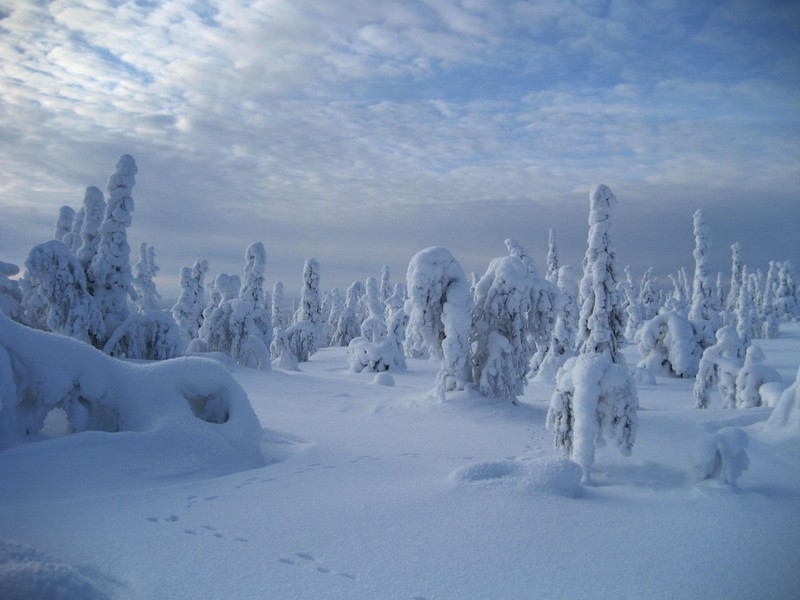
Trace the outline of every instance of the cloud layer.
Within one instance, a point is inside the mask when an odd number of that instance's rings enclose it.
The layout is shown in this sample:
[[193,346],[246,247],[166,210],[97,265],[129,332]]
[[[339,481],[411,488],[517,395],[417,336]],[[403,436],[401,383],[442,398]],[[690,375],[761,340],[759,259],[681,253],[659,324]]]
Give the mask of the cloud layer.
[[513,235],[544,259],[548,227],[557,227],[563,259],[578,264],[585,248],[587,191],[594,182],[608,183],[620,199],[619,259],[640,271],[653,264],[663,275],[691,262],[691,212],[704,207],[715,242],[713,268],[728,269],[728,245],[741,240],[747,261],[762,267],[768,259],[793,259],[800,267],[800,249],[790,241],[800,226],[800,115],[799,9],[794,2],[674,2],[596,1],[508,2],[469,0],[312,2],[299,0],[130,2],[60,0],[10,4],[0,10],[0,161],[0,260],[22,262],[30,246],[50,237],[61,204],[79,205],[86,185],[103,186],[119,154],[132,153],[140,164],[131,240],[155,244],[166,286],[174,286],[180,266],[208,257],[213,271],[240,272],[246,244],[259,239],[266,244],[271,278],[297,288],[304,258],[318,257],[326,288],[376,273],[385,262],[400,279],[411,254],[431,244],[447,244],[468,270],[483,270],[490,257],[503,253],[502,239]]

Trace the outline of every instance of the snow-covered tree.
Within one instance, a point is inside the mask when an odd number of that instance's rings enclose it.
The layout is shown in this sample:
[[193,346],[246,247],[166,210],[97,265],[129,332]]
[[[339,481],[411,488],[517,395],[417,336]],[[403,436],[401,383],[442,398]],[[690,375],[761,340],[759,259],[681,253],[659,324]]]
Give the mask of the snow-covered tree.
[[437,396],[444,401],[446,391],[463,389],[471,381],[470,360],[471,302],[469,294],[469,284],[463,270],[450,251],[442,247],[431,247],[419,252],[411,259],[407,273],[407,286],[409,298],[404,308],[409,316],[409,335],[420,337],[432,358],[441,360],[441,367],[436,382]]
[[734,305],[736,308],[736,330],[741,342],[741,347],[742,351],[749,347],[752,341],[753,333],[754,309],[750,287],[743,283],[739,288],[739,296],[737,301]]
[[139,260],[134,266],[134,274],[133,285],[138,295],[137,305],[140,311],[157,310],[160,308],[159,301],[161,297],[157,290],[154,280],[159,269],[155,262],[155,248],[142,242],[139,248]]
[[[102,316],[94,300],[87,290],[85,274],[81,265],[68,247],[61,241],[53,240],[33,247],[26,261],[28,298],[23,298],[23,305],[28,311],[31,306],[36,306],[37,316],[30,315],[29,322],[55,333],[71,337],[89,343],[103,338],[105,332]],[[31,302],[31,295],[36,299]]]
[[[287,330],[290,346],[299,352],[297,358],[299,362],[304,362],[320,348],[324,335],[324,324],[320,299],[320,285],[319,262],[314,258],[310,258],[305,261],[303,273],[303,286],[301,290],[300,302],[294,317],[294,325]],[[305,321],[308,325],[296,326]]]
[[393,293],[390,295],[385,304],[385,315],[388,321],[398,310],[403,309],[406,298],[406,291],[405,284],[401,282],[397,282],[394,286]]
[[108,194],[108,201],[103,222],[100,228],[100,240],[96,254],[91,262],[88,275],[90,290],[104,319],[106,335],[110,335],[130,314],[128,299],[136,299],[137,295],[132,285],[132,275],[130,261],[130,248],[127,241],[127,228],[131,225],[134,202],[131,192],[135,182],[135,176],[138,170],[134,159],[129,155],[123,155],[117,162],[115,171],[109,179],[107,188]]
[[775,306],[777,315],[780,321],[786,322],[799,318],[800,314],[798,310],[796,284],[795,286],[792,263],[787,260],[779,264],[778,281],[778,285],[775,295]]
[[648,370],[657,375],[666,376],[670,375],[685,378],[696,376],[704,348],[712,343],[713,330],[708,326],[706,321],[691,321],[678,311],[662,311],[659,315],[644,323],[636,333],[635,338],[642,359],[637,366]]
[[14,264],[0,261],[0,311],[12,319],[20,321],[22,312],[22,291],[19,282],[9,278],[19,274],[20,270],[18,266]]
[[762,299],[761,308],[762,334],[762,338],[773,339],[779,336],[779,319],[775,304],[776,292],[778,288],[778,264],[774,261],[770,261],[768,274],[765,284],[765,288]]
[[548,240],[547,268],[545,277],[549,281],[555,284],[558,278],[559,263],[555,229],[551,228],[549,231]]
[[361,324],[360,328],[361,336],[372,342],[376,342],[386,337],[387,333],[386,324],[384,318],[384,308],[380,297],[380,293],[377,280],[373,277],[368,277],[366,281],[366,292],[363,297],[362,300],[368,311],[368,316]]
[[714,299],[714,291],[710,268],[708,264],[707,253],[710,246],[709,231],[703,211],[699,208],[693,215],[695,246],[693,254],[695,261],[695,267],[692,291],[692,300],[688,318],[693,321],[708,321],[716,331],[718,327],[718,316],[713,307]]
[[737,313],[741,287],[744,282],[744,267],[741,256],[741,245],[737,242],[731,245],[732,259],[732,263],[730,281],[730,290],[728,296],[727,311],[733,314]]
[[781,382],[782,378],[776,370],[763,364],[765,357],[763,351],[759,346],[754,345],[747,348],[744,363],[736,378],[736,388],[735,399],[737,408],[751,408],[761,406],[763,403],[760,391],[762,384],[773,382]]
[[324,313],[326,324],[326,329],[329,335],[328,344],[333,346],[333,337],[337,329],[339,319],[344,308],[344,301],[338,288],[333,287],[327,295],[327,309]]
[[579,311],[576,303],[578,296],[578,284],[576,280],[573,267],[568,264],[559,268],[558,281],[558,287],[561,294],[555,307],[557,316],[552,335],[552,340],[535,376],[534,380],[541,383],[555,383],[556,374],[566,361],[575,354],[576,336],[579,317]]
[[640,286],[639,304],[641,305],[643,313],[642,318],[646,320],[652,319],[659,311],[660,306],[657,279],[653,274],[653,267],[647,269],[642,278]]
[[[80,244],[76,252],[77,257],[90,278],[90,266],[98,250],[101,235],[100,230],[106,212],[106,203],[101,190],[95,186],[86,187],[83,203],[84,216],[80,231]],[[90,292],[92,288],[92,282],[89,280]]]
[[612,241],[612,210],[616,203],[616,198],[607,186],[597,185],[591,189],[588,246],[584,262],[584,276],[581,282],[581,312],[578,336],[579,354],[567,361],[557,374],[556,389],[551,398],[546,425],[555,435],[555,445],[563,450],[582,467],[584,481],[589,482],[595,458],[595,447],[604,445],[606,436],[611,437],[624,455],[630,455],[636,435],[638,400],[634,381],[628,373],[620,349],[624,333],[624,321],[616,294],[615,253]]
[[344,307],[339,316],[336,326],[333,331],[331,338],[331,346],[347,347],[353,339],[360,336],[360,328],[361,322],[358,317],[357,312],[357,308],[359,300],[359,292],[360,288],[357,282],[353,282],[348,288]]
[[[63,241],[66,236],[71,233],[72,225],[75,215],[75,210],[66,204],[59,209],[59,216],[54,229],[54,239],[61,241]],[[68,247],[71,247],[71,238],[69,242]]]
[[381,270],[380,285],[380,298],[381,304],[385,307],[388,298],[392,295],[393,287],[391,283],[391,274],[388,266],[384,265]]
[[537,327],[530,321],[538,317],[533,309],[533,301],[538,295],[536,288],[543,286],[546,282],[533,275],[518,256],[507,256],[492,260],[485,275],[474,286],[475,320],[473,338],[473,380],[483,395],[516,401],[516,397],[522,395],[530,368],[530,362],[536,349],[531,332]]
[[273,328],[278,328],[285,329],[288,325],[289,320],[286,312],[284,292],[284,284],[279,281],[273,285],[272,298],[272,318]]
[[272,341],[273,327],[271,311],[267,305],[268,301],[265,286],[266,252],[261,242],[254,242],[247,248],[245,256],[246,260],[240,295],[240,299],[252,307],[253,311],[252,320],[256,328],[251,334],[259,338],[268,349]]
[[715,334],[716,343],[708,347],[704,351],[700,361],[693,389],[696,408],[708,408],[710,401],[710,394],[714,384],[718,382],[721,396],[724,404],[732,406],[735,401],[735,379],[741,364],[739,360],[741,342],[733,325],[729,325],[719,328]]
[[200,337],[190,345],[189,350],[217,351],[228,355],[241,365],[268,371],[271,367],[270,351],[259,337],[259,328],[255,321],[257,313],[250,303],[238,298],[234,298],[221,303],[206,319],[200,331]]
[[200,259],[196,261],[191,269],[187,267],[182,267],[179,281],[181,292],[178,299],[172,309],[172,314],[175,321],[191,340],[196,338],[203,323],[203,310],[205,306],[204,278],[209,268],[207,260]]
[[70,250],[76,254],[82,242],[81,237],[81,230],[85,216],[85,207],[80,207],[74,214],[70,227],[70,231],[65,234],[61,239]]
[[141,312],[132,314],[114,332],[103,347],[103,351],[111,356],[122,358],[149,360],[165,360],[175,358],[183,355],[189,342],[188,336],[184,333],[170,315],[160,310],[142,310]]
[[281,327],[276,327],[273,331],[273,340],[270,346],[270,355],[272,359],[272,367],[283,370],[292,371],[299,371],[298,362],[294,352],[290,347],[288,338],[285,330]]

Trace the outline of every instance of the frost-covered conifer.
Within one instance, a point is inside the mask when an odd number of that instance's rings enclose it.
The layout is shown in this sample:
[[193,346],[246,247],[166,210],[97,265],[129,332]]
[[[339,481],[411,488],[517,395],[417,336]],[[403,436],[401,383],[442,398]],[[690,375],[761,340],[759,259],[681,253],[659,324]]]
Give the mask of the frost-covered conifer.
[[84,216],[80,231],[80,243],[76,255],[87,274],[90,292],[92,288],[90,266],[92,261],[97,253],[100,241],[100,229],[106,212],[106,203],[101,190],[94,186],[86,187],[83,203]]
[[[297,349],[299,353],[297,357],[299,362],[304,362],[320,348],[324,335],[324,324],[322,315],[319,289],[320,284],[319,263],[315,258],[310,258],[305,261],[303,275],[303,286],[301,292],[300,303],[295,314],[294,321],[295,325],[287,330],[291,347]],[[305,321],[309,325],[295,326]]]
[[258,336],[254,334],[258,329],[255,319],[256,312],[248,302],[238,298],[233,298],[222,303],[215,309],[203,324],[200,340],[204,350],[221,352],[230,356],[238,363],[243,366],[267,370],[271,368],[270,352]]
[[134,266],[134,275],[133,285],[138,295],[137,305],[140,311],[159,310],[159,301],[161,297],[157,290],[154,280],[159,269],[155,262],[155,250],[153,246],[148,247],[146,243],[142,242],[139,249],[139,260]]
[[381,268],[380,287],[380,298],[381,304],[385,307],[388,298],[392,295],[393,287],[391,283],[391,276],[389,267],[385,265]]
[[12,319],[17,321],[21,320],[22,310],[22,291],[19,282],[9,278],[19,274],[20,270],[18,266],[14,264],[0,261],[0,311]]
[[713,330],[707,326],[707,321],[691,321],[678,311],[662,311],[659,315],[641,325],[635,336],[635,340],[642,359],[637,366],[660,376],[694,377],[697,372],[704,348],[713,343],[708,338],[709,334],[713,335]]
[[[61,241],[64,241],[65,236],[69,235],[72,229],[72,225],[75,215],[75,210],[66,204],[59,209],[59,216],[54,229],[54,239]],[[71,238],[69,244],[65,244],[68,248],[71,247]]]
[[643,313],[642,317],[645,321],[651,319],[659,312],[660,306],[659,293],[657,285],[657,279],[653,274],[653,267],[647,269],[642,278],[640,287],[639,304],[641,305]]
[[761,385],[772,382],[781,382],[782,378],[777,371],[763,364],[765,357],[763,351],[759,346],[753,345],[747,349],[743,366],[736,377],[736,388],[735,399],[737,408],[751,408],[761,406],[763,402],[760,392]]
[[714,287],[715,292],[712,305],[713,309],[716,313],[720,322],[722,321],[721,313],[726,305],[726,301],[727,299],[723,276],[722,272],[717,272],[716,283]]
[[349,286],[347,291],[345,305],[339,316],[337,323],[332,335],[331,344],[333,346],[347,347],[353,339],[360,336],[360,326],[361,322],[358,317],[356,311],[359,300],[359,292],[360,288],[357,281]]
[[691,321],[706,321],[712,324],[713,329],[718,329],[717,314],[713,308],[714,292],[710,268],[708,264],[707,253],[710,246],[709,231],[703,211],[699,208],[693,215],[695,246],[693,254],[695,261],[695,268],[692,291],[692,301],[688,316]]
[[461,266],[447,249],[440,247],[432,247],[419,252],[411,259],[407,273],[407,286],[409,298],[404,309],[409,316],[409,335],[420,337],[432,358],[440,359],[441,367],[435,384],[439,399],[444,400],[446,391],[463,389],[471,381],[470,362],[471,301],[469,294],[469,284]]
[[778,337],[779,329],[779,320],[775,305],[775,299],[778,286],[778,264],[774,261],[770,261],[769,268],[761,305],[762,338],[773,339]]
[[754,313],[752,298],[749,286],[744,283],[739,288],[739,297],[736,303],[736,330],[738,335],[741,340],[741,346],[743,351],[751,344],[753,337],[753,329]]
[[244,273],[242,280],[242,287],[239,298],[253,308],[252,322],[255,326],[255,330],[249,332],[250,335],[255,335],[268,349],[272,341],[273,327],[271,311],[267,305],[268,301],[265,286],[266,252],[261,242],[254,242],[246,249]]
[[282,282],[278,281],[273,285],[272,298],[272,315],[273,329],[278,328],[285,330],[288,324],[287,312],[285,307],[284,286]]
[[386,337],[387,330],[384,318],[384,308],[380,297],[380,293],[377,280],[373,277],[368,277],[366,281],[366,291],[362,300],[368,311],[368,316],[361,324],[360,328],[361,336],[366,338],[369,342],[376,342]]
[[330,339],[328,341],[329,345],[335,345],[332,340],[337,328],[338,322],[344,307],[344,301],[338,288],[334,286],[327,295],[327,301],[328,307],[324,314],[326,322],[326,329],[329,334]]
[[385,304],[385,314],[387,321],[399,310],[403,308],[406,298],[406,291],[405,284],[400,282],[395,283],[393,293],[390,295]]
[[299,371],[298,362],[296,357],[289,345],[289,341],[285,330],[281,327],[275,327],[273,333],[273,340],[270,346],[270,355],[272,358],[272,367],[283,370],[292,371]]
[[739,360],[741,343],[734,326],[728,325],[716,330],[716,343],[706,348],[700,361],[693,389],[696,408],[708,408],[710,401],[710,395],[713,385],[719,381],[720,393],[726,406],[733,406],[735,391],[735,378],[741,364]]
[[136,299],[137,295],[132,285],[132,275],[130,261],[130,248],[127,241],[127,228],[131,225],[134,202],[131,192],[135,182],[135,176],[138,170],[134,159],[129,155],[123,155],[117,162],[115,171],[109,179],[107,187],[108,199],[104,220],[100,228],[100,240],[96,254],[92,260],[89,271],[90,290],[104,319],[106,335],[110,335],[128,316],[130,312],[127,298]]
[[611,239],[612,229],[612,210],[617,201],[610,189],[602,184],[591,189],[588,246],[584,262],[584,276],[581,282],[581,312],[578,336],[579,354],[567,361],[557,374],[556,389],[551,398],[546,425],[555,435],[555,445],[563,450],[582,467],[584,482],[590,482],[591,469],[595,459],[595,447],[604,445],[606,436],[611,436],[624,455],[630,455],[636,434],[638,401],[634,382],[627,371],[620,347],[624,331],[624,322],[616,295],[615,254]]
[[63,236],[62,240],[69,249],[75,254],[76,254],[82,242],[80,234],[85,215],[85,208],[80,206],[79,210],[75,211],[70,227],[70,231]]
[[[67,246],[62,241],[54,240],[34,247],[26,260],[26,288],[30,295],[22,300],[26,311],[35,306],[36,316],[30,314],[27,322],[43,327],[51,332],[71,337],[89,343],[102,338],[105,332],[102,316],[93,298],[88,292],[83,268]],[[36,300],[30,301],[31,296]]]
[[727,310],[735,315],[738,309],[738,304],[740,296],[740,291],[744,281],[744,267],[741,256],[741,245],[737,242],[731,245],[732,259],[732,263],[730,281],[730,290],[728,295]]
[[138,313],[130,315],[127,320],[116,329],[103,348],[104,352],[113,357],[146,360],[166,360],[178,357],[183,355],[189,342],[188,338],[171,316],[160,310],[144,310]]
[[209,267],[207,260],[197,260],[192,268],[185,267],[181,269],[180,282],[181,292],[177,301],[172,310],[172,314],[175,321],[191,340],[196,338],[203,323],[203,311],[205,303],[204,279]]
[[517,396],[522,395],[530,367],[530,362],[536,349],[532,333],[536,328],[532,320],[538,316],[533,309],[533,302],[538,296],[538,289],[547,283],[533,275],[518,256],[508,256],[492,260],[486,273],[476,284],[474,289],[475,317],[472,358],[473,364],[473,380],[483,395],[515,401]]
[[796,287],[794,282],[793,269],[792,264],[788,261],[780,262],[778,277],[778,284],[775,296],[775,307],[778,318],[783,322],[787,322],[798,318],[800,315],[796,298]]
[[555,229],[551,228],[549,231],[548,242],[547,267],[546,274],[546,279],[554,284],[557,283],[559,266],[558,253],[557,249]]

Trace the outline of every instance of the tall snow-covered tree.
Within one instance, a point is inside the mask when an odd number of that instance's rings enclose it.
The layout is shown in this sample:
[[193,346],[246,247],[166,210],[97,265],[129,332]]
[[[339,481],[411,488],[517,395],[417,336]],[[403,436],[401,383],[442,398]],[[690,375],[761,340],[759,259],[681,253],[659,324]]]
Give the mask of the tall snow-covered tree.
[[286,313],[284,291],[284,284],[279,281],[273,285],[272,298],[272,318],[273,328],[286,329],[289,320]]
[[[26,289],[35,296],[36,311],[41,312],[41,316],[32,317],[28,320],[54,333],[71,337],[89,343],[102,339],[105,332],[102,315],[97,306],[93,297],[88,292],[83,268],[67,246],[59,240],[53,240],[33,247],[26,261]],[[23,297],[23,306],[32,304]]]
[[381,268],[380,287],[380,296],[381,304],[385,307],[388,298],[392,295],[393,289],[391,282],[391,276],[389,267],[385,265]]
[[695,246],[693,254],[695,261],[695,267],[692,291],[692,300],[688,318],[694,321],[705,321],[712,323],[712,327],[716,330],[718,326],[717,315],[713,307],[714,291],[710,268],[708,264],[707,253],[710,246],[709,229],[702,209],[698,209],[693,216]]
[[787,322],[800,317],[800,312],[798,310],[796,286],[794,282],[793,268],[791,262],[785,261],[779,264],[778,285],[775,295],[775,301],[776,313],[780,321]]
[[409,298],[404,308],[409,317],[409,334],[419,336],[432,357],[441,361],[441,367],[436,382],[436,388],[439,399],[444,400],[446,391],[463,389],[471,381],[470,348],[470,335],[472,324],[469,284],[461,266],[447,249],[442,247],[431,247],[416,254],[410,261],[407,273],[407,286]]
[[762,338],[772,339],[778,337],[779,331],[779,319],[775,304],[776,292],[778,288],[778,264],[774,261],[770,261],[769,268],[761,305],[762,327]]
[[320,296],[320,274],[319,262],[314,258],[310,258],[305,261],[303,275],[303,286],[301,290],[300,303],[295,313],[294,325],[287,330],[287,336],[291,347],[297,350],[297,357],[299,362],[304,362],[321,347],[321,343],[324,336]]
[[737,242],[731,245],[732,259],[732,263],[730,281],[730,290],[728,296],[727,310],[733,314],[737,313],[740,290],[744,282],[744,266],[742,261],[740,244]]
[[172,315],[176,322],[189,338],[190,340],[198,337],[199,331],[203,323],[203,311],[205,304],[204,279],[209,267],[206,260],[200,259],[195,262],[193,268],[185,267],[181,268],[180,281],[181,292],[178,299],[172,309]]
[[[54,239],[64,242],[64,238],[70,234],[72,229],[72,225],[75,215],[75,210],[66,204],[59,209],[59,216],[55,226],[54,235]],[[71,240],[70,238],[69,243],[68,247],[71,247]]]
[[109,179],[107,187],[108,199],[104,220],[100,228],[100,240],[96,254],[92,260],[89,271],[90,289],[104,320],[106,335],[110,335],[130,314],[128,299],[136,299],[137,295],[132,285],[132,275],[130,261],[130,249],[127,239],[127,228],[131,225],[134,201],[131,195],[138,169],[134,159],[129,155],[122,155],[117,163],[115,171]]
[[70,231],[65,234],[61,239],[70,250],[71,250],[75,255],[82,242],[80,233],[85,216],[85,209],[82,205],[74,214],[70,227]]
[[347,288],[345,303],[344,307],[340,314],[332,334],[331,341],[331,346],[336,346],[347,347],[353,339],[360,336],[360,321],[357,314],[357,308],[359,300],[359,282],[354,282]]
[[646,270],[643,276],[639,287],[640,291],[639,300],[643,312],[642,319],[647,320],[651,319],[658,313],[660,306],[657,282],[657,278],[653,273],[653,268],[651,267]]
[[602,184],[591,189],[588,246],[584,262],[584,276],[581,282],[581,312],[578,336],[579,354],[567,361],[557,374],[556,389],[551,398],[546,425],[555,435],[555,445],[563,450],[582,467],[584,481],[588,483],[595,458],[595,447],[604,445],[606,436],[611,436],[624,455],[630,455],[635,440],[638,402],[634,381],[628,373],[620,349],[624,333],[624,322],[616,294],[615,253],[612,241],[612,210],[617,201],[610,189]]
[[141,311],[156,310],[160,308],[159,301],[162,296],[158,293],[154,279],[157,275],[159,268],[155,262],[155,249],[142,241],[139,248],[139,260],[134,266],[134,274],[133,285],[138,295],[137,305]]
[[[106,210],[106,202],[100,189],[94,186],[86,187],[83,203],[84,216],[80,231],[80,242],[76,254],[88,276],[91,278],[90,267],[92,261],[97,253],[100,242],[101,234],[100,230]],[[93,282],[89,279],[88,283],[91,291]]]
[[376,342],[387,336],[387,331],[384,314],[384,308],[381,299],[377,280],[373,277],[368,277],[366,281],[366,292],[363,298],[363,302],[368,311],[368,317],[362,322],[360,327],[361,335],[366,338],[371,342]]
[[547,280],[555,284],[558,278],[559,263],[555,229],[552,228],[549,230],[548,241],[547,267],[546,276]]
[[256,330],[250,333],[259,338],[266,348],[270,346],[273,334],[273,327],[271,311],[267,306],[267,294],[264,286],[266,265],[266,252],[261,242],[255,242],[247,248],[245,257],[246,261],[242,283],[240,299],[252,307],[254,313],[252,317]]
[[19,282],[10,278],[17,275],[20,271],[19,267],[15,264],[0,261],[0,311],[15,321],[21,321],[22,305],[22,291]]

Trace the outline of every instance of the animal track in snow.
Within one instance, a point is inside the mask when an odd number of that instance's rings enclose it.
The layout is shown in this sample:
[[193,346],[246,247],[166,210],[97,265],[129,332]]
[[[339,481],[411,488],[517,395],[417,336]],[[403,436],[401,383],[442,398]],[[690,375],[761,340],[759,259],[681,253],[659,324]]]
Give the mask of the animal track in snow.
[[[285,557],[278,558],[278,561],[289,566],[296,566],[311,565],[315,566],[317,572],[324,574],[334,574],[354,581],[356,580],[356,576],[350,573],[342,572],[333,573],[331,569],[317,560],[314,555],[308,552],[297,552],[293,558]],[[294,557],[301,559],[299,563]]]

